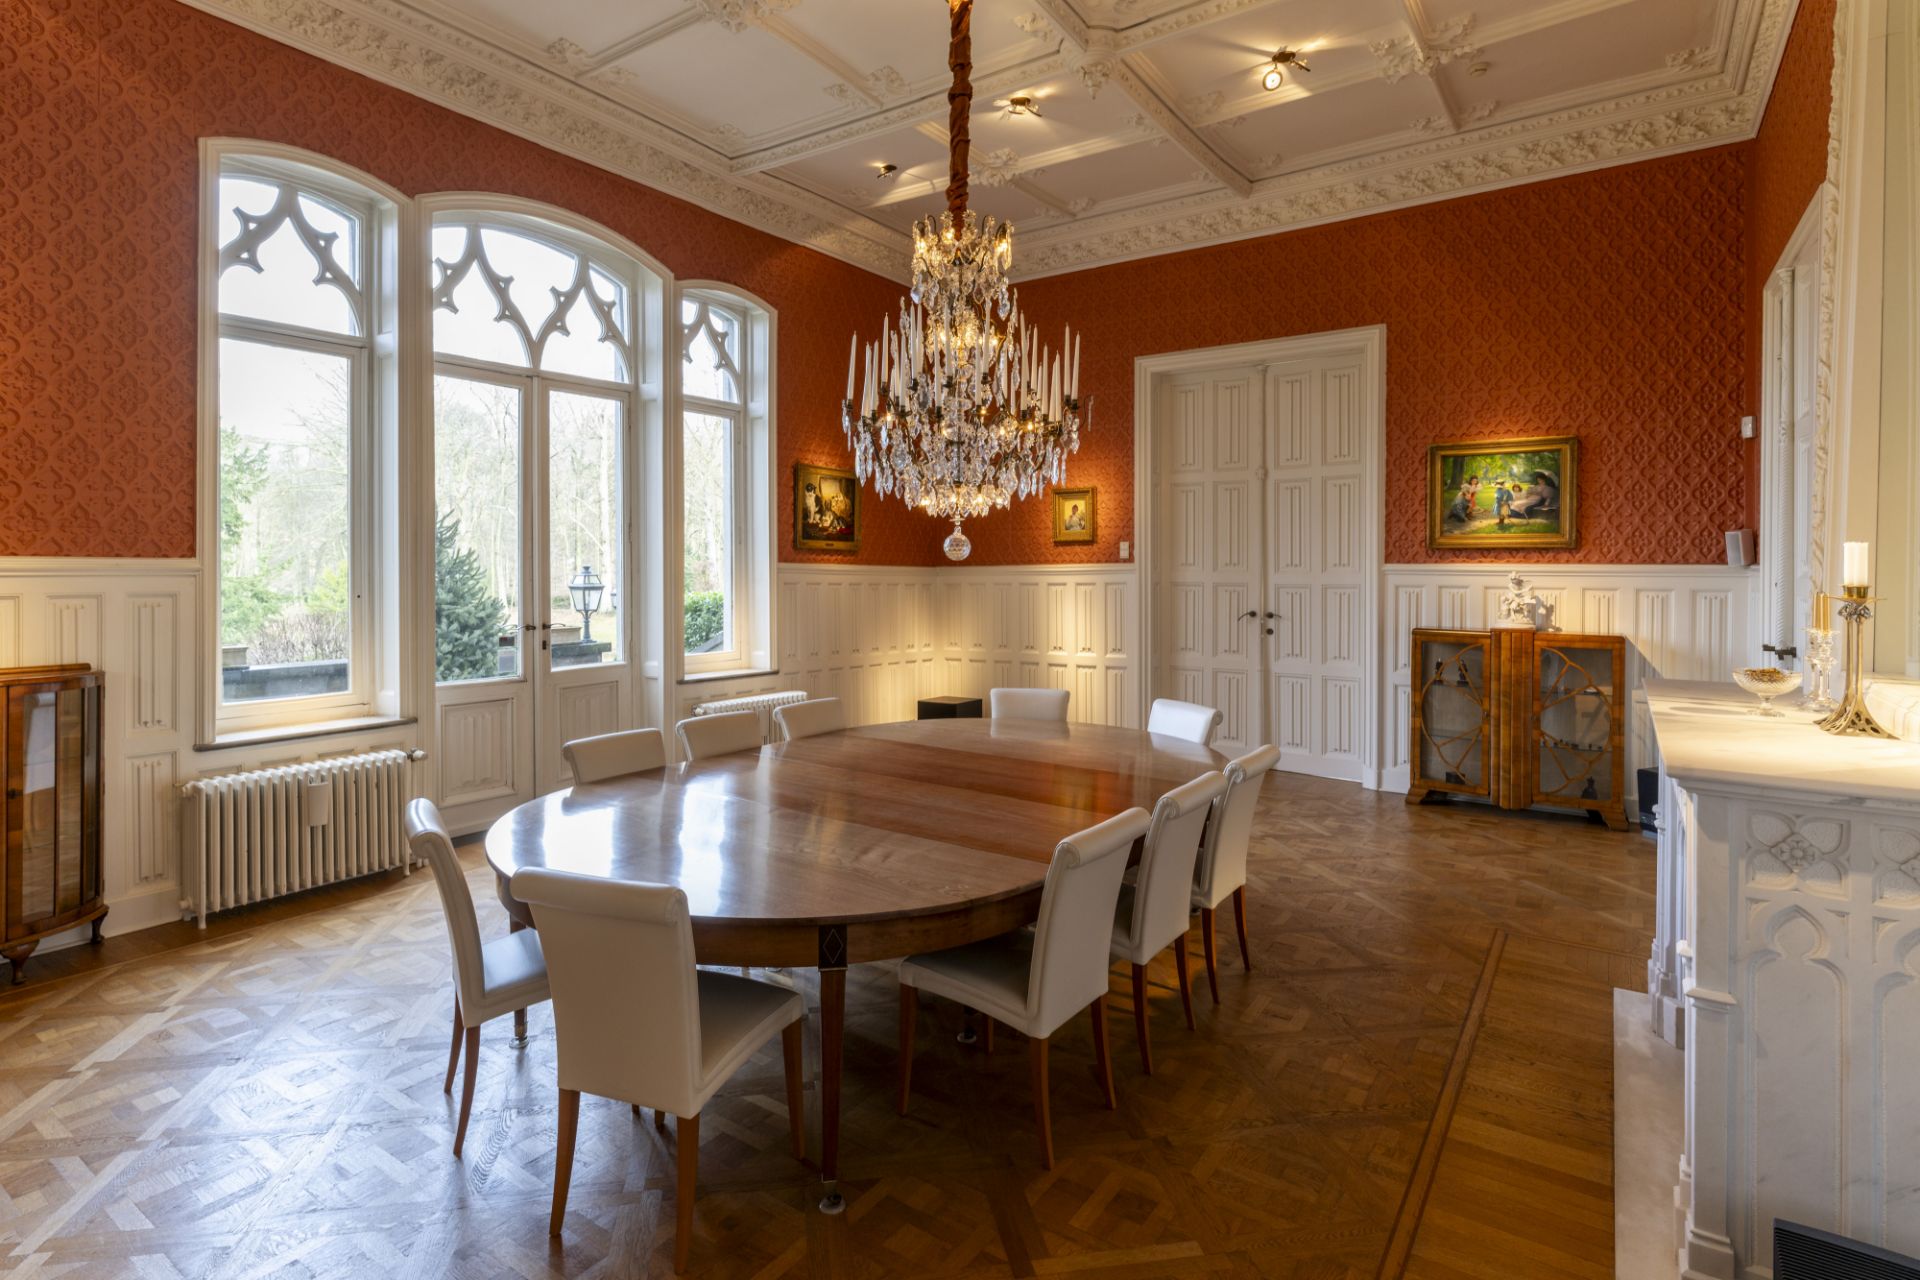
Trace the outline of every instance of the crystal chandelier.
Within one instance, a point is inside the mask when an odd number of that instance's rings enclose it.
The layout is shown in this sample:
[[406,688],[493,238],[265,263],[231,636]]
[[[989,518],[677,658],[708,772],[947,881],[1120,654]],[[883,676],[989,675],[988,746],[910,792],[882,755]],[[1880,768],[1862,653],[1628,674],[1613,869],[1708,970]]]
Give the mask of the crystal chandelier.
[[1064,479],[1066,457],[1080,445],[1079,341],[1064,329],[1060,351],[1052,353],[1021,315],[1009,280],[1013,227],[990,216],[982,220],[967,208],[971,54],[970,23],[972,0],[950,0],[950,167],[946,212],[914,223],[912,289],[892,324],[883,317],[881,338],[863,348],[856,333],[850,351],[843,421],[858,478],[883,496],[893,494],[954,525],[943,547],[950,560],[965,559],[971,548],[961,522],[1029,497]]

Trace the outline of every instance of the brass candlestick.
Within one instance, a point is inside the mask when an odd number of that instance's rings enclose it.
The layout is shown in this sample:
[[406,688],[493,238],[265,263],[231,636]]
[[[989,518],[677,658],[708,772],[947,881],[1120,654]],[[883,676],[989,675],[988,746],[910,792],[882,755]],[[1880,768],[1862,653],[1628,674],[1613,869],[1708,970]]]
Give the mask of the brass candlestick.
[[1872,616],[1870,588],[1863,586],[1844,586],[1845,599],[1838,610],[1846,626],[1846,680],[1845,691],[1839,708],[1818,722],[1818,726],[1829,733],[1862,735],[1883,738],[1895,737],[1875,720],[1865,704],[1863,682],[1865,626]]

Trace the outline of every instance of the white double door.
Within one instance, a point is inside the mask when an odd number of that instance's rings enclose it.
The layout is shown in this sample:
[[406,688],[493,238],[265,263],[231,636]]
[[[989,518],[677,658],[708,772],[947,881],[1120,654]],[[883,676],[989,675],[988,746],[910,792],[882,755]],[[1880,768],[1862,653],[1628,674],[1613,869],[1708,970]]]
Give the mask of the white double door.
[[571,782],[561,747],[574,739],[630,725],[630,636],[625,602],[637,598],[627,582],[630,393],[621,387],[448,362],[435,375],[435,654],[439,799],[452,829],[474,829],[517,804]]
[[1230,755],[1270,741],[1282,749],[1281,768],[1328,777],[1361,780],[1368,700],[1363,631],[1372,613],[1364,605],[1375,567],[1365,563],[1368,467],[1363,418],[1369,411],[1359,356],[1328,356],[1170,376],[1160,383],[1155,428],[1156,500],[1154,693],[1218,707],[1225,717],[1215,745]]

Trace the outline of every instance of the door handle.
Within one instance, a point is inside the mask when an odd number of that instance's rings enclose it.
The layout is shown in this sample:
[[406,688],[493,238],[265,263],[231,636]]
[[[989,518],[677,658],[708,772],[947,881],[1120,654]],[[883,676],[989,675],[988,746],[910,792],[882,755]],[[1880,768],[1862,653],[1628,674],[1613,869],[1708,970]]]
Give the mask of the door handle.
[[524,632],[532,632],[539,629],[538,625],[533,623],[527,623],[522,625],[521,630]]
[[1255,619],[1259,617],[1259,611],[1255,610],[1250,610],[1239,616],[1244,620]]

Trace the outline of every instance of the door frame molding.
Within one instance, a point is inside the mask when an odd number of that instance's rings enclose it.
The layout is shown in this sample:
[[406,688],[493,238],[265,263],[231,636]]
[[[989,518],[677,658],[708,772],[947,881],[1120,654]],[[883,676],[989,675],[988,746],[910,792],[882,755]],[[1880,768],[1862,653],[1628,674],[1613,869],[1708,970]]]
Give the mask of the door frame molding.
[[[1363,470],[1372,480],[1361,487],[1363,529],[1359,544],[1362,569],[1360,640],[1364,685],[1362,696],[1361,784],[1371,789],[1380,788],[1384,673],[1381,660],[1380,620],[1384,577],[1386,326],[1374,325],[1231,345],[1138,356],[1134,362],[1134,431],[1133,486],[1136,589],[1139,597],[1137,650],[1142,656],[1138,716],[1144,726],[1153,696],[1153,675],[1158,657],[1154,650],[1157,605],[1153,588],[1157,512],[1154,503],[1155,414],[1159,384],[1177,374],[1348,354],[1359,356],[1368,401],[1361,414]],[[1263,405],[1263,439],[1269,407]]]

